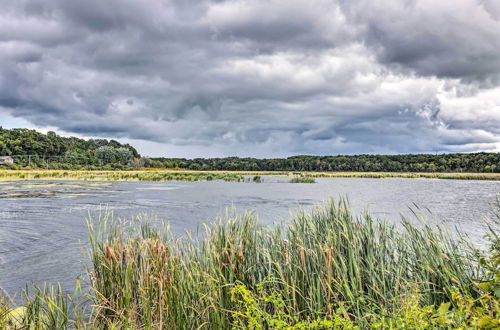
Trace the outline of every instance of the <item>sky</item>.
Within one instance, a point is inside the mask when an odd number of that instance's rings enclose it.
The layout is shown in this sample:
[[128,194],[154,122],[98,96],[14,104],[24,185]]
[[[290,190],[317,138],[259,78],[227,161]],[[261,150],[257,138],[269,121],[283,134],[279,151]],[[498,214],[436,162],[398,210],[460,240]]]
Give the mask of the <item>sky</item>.
[[42,131],[52,130],[63,135],[111,138],[133,144],[143,155],[191,158],[233,156],[280,157],[301,154],[325,155],[369,153],[380,154],[500,151],[500,1],[495,0],[107,0],[2,0],[0,15],[0,126],[36,128]]

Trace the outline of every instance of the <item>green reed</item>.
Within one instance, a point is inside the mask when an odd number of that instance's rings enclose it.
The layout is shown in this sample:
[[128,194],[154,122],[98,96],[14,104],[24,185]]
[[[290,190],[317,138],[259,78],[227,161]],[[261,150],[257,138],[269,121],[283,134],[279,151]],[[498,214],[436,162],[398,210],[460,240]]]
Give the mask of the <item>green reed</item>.
[[258,285],[284,298],[286,312],[300,319],[312,320],[328,317],[341,304],[354,319],[361,319],[368,313],[397,310],[400,298],[417,289],[422,298],[422,304],[438,304],[451,299],[451,290],[458,287],[465,294],[475,295],[473,282],[482,277],[475,264],[476,251],[463,241],[453,239],[444,231],[425,225],[415,225],[404,219],[401,229],[386,222],[372,219],[368,214],[356,218],[345,201],[337,203],[332,202],[309,213],[300,213],[288,225],[271,228],[259,226],[255,215],[248,213],[217,222],[205,228],[204,239],[173,240],[167,228],[153,229],[147,225],[134,230],[122,224],[106,221],[97,228],[90,226],[92,268],[90,275],[94,303],[97,307],[96,322],[122,326],[143,327],[158,327],[166,325],[176,328],[230,327],[236,304],[231,298],[231,290],[237,283],[253,290]]
[[244,181],[244,176],[238,173],[216,172],[186,171],[174,171],[170,170],[162,171],[94,171],[37,170],[24,170],[20,171],[4,170],[0,170],[0,180],[79,180],[128,181],[210,181],[214,180],[231,181]]
[[[383,317],[397,313],[406,297],[418,294],[420,306],[439,304],[452,301],[457,292],[473,298],[481,294],[476,284],[484,279],[484,272],[477,263],[479,252],[462,237],[422,223],[416,224],[404,219],[399,226],[373,218],[368,213],[355,217],[346,201],[330,202],[309,212],[300,212],[288,223],[271,227],[260,226],[254,213],[232,215],[206,226],[202,235],[175,238],[170,232],[169,227],[160,225],[157,221],[144,219],[127,222],[113,220],[111,214],[104,214],[96,221],[89,222],[90,247],[88,254],[91,261],[88,271],[89,292],[84,296],[91,301],[92,311],[86,311],[88,318],[71,318],[68,306],[56,293],[36,294],[35,297],[48,297],[33,305],[34,298],[28,299],[27,315],[41,315],[32,306],[43,306],[44,316],[38,319],[63,328],[70,325],[81,328],[126,329],[221,329],[230,328],[243,317],[242,302],[234,299],[235,288],[246,294],[250,308],[257,297],[263,297],[263,307],[266,313],[278,312],[298,322],[310,322],[338,317],[339,307],[346,319],[363,327],[367,326],[371,315]],[[278,297],[275,304],[269,297]]]

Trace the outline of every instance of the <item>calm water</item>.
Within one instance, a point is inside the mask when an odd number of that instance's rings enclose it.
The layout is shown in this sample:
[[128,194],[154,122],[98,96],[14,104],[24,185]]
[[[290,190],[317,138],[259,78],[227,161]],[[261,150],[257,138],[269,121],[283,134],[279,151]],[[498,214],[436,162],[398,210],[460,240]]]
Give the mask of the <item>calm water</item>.
[[[307,209],[332,197],[347,196],[357,213],[367,210],[374,216],[398,222],[401,215],[411,216],[410,207],[419,206],[421,213],[433,221],[452,227],[457,226],[469,234],[477,244],[481,244],[484,218],[492,216],[491,204],[500,192],[500,182],[411,179],[376,179],[346,178],[317,179],[317,184],[289,184],[288,179],[266,177],[264,183],[212,182],[102,182],[40,181],[6,182],[0,183],[0,287],[11,294],[17,293],[28,284],[34,282],[61,282],[66,289],[72,288],[76,278],[83,273],[82,250],[86,245],[87,237],[85,219],[102,205],[106,205],[118,217],[129,218],[140,213],[156,214],[159,221],[169,221],[175,233],[180,235],[186,230],[195,230],[202,224],[224,214],[228,206],[238,210],[256,210],[263,224],[286,221],[298,208]],[[431,216],[425,209],[432,211]]]

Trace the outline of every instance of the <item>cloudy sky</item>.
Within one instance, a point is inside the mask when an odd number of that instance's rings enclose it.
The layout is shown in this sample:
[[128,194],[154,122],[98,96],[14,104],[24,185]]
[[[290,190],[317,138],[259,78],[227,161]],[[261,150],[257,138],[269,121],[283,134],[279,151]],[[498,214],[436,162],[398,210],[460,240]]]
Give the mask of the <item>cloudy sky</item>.
[[274,157],[301,154],[332,154],[500,151],[500,1],[496,0],[114,0],[1,0],[0,23],[0,125],[4,127],[29,127],[86,137],[104,137],[132,143],[144,154],[188,157],[241,156]]

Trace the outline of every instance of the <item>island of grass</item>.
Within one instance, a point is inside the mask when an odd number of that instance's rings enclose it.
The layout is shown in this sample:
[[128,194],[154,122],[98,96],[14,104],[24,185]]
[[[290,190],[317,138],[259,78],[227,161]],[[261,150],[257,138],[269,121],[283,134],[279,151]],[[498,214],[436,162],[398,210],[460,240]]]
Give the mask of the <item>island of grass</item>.
[[314,178],[309,176],[301,176],[299,177],[295,177],[293,178],[288,182],[293,183],[314,183],[316,182]]

